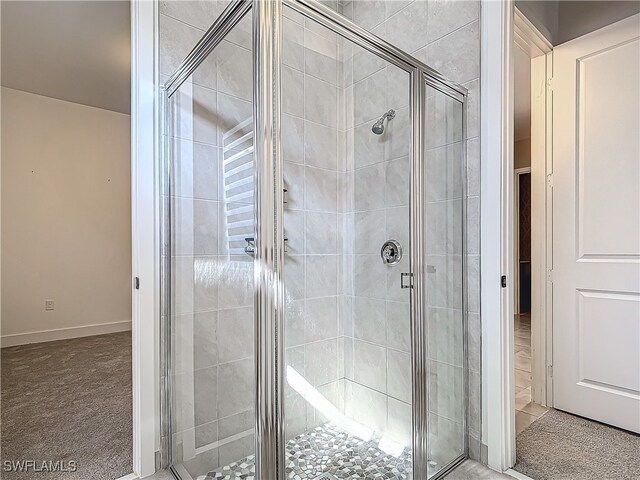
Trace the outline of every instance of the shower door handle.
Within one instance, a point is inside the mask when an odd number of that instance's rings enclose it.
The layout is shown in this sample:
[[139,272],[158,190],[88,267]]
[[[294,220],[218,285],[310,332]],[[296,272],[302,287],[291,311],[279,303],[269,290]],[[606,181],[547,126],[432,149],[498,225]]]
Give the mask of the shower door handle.
[[411,273],[401,273],[401,288],[404,289],[413,288],[413,274]]

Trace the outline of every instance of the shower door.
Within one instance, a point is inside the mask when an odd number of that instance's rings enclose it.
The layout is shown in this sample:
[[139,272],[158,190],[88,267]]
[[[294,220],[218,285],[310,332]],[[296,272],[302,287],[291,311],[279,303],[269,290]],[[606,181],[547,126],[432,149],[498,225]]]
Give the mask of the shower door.
[[401,274],[410,272],[409,214],[412,128],[410,102],[411,74],[313,19],[285,6],[282,27],[282,151],[285,186],[284,229],[287,250],[285,258],[284,399],[286,478],[314,478],[329,472],[336,478],[410,478],[412,474],[412,408],[410,290],[401,286]]

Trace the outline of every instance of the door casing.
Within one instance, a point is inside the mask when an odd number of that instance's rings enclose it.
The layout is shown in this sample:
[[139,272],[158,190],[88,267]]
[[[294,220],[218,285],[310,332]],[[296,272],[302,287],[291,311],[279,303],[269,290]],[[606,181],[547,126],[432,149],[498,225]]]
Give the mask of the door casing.
[[[514,378],[514,280],[515,276],[514,229],[513,121],[514,71],[513,49],[516,43],[533,58],[532,77],[542,89],[532,89],[532,157],[544,158],[537,169],[532,163],[532,256],[540,259],[532,273],[532,303],[540,317],[533,321],[542,327],[533,334],[532,342],[545,353],[537,356],[533,366],[534,378],[543,379],[539,387],[534,386],[534,399],[548,404],[545,365],[547,361],[547,337],[551,332],[548,312],[546,263],[549,254],[546,231],[549,220],[546,172],[551,164],[550,135],[550,108],[549,79],[552,54],[552,46],[516,8],[513,0],[501,2],[483,2],[481,12],[481,102],[483,106],[481,113],[481,253],[482,377],[482,415],[483,461],[497,471],[508,471],[515,463],[515,404],[513,392]],[[533,204],[533,196],[545,201],[540,204]],[[506,276],[506,287],[501,287],[501,276]],[[539,233],[534,239],[533,229]]]

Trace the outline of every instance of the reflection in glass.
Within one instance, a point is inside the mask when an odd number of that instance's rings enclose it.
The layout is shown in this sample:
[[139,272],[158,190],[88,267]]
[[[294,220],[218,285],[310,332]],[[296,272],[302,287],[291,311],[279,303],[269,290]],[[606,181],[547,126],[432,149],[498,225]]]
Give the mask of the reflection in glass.
[[169,99],[170,119],[168,144],[171,158],[170,180],[171,238],[171,323],[172,464],[183,478],[201,478],[235,462],[241,462],[255,453],[254,412],[255,382],[253,284],[253,257],[245,253],[246,239],[254,236],[254,184],[252,80],[251,30],[251,17],[249,13],[238,24]]

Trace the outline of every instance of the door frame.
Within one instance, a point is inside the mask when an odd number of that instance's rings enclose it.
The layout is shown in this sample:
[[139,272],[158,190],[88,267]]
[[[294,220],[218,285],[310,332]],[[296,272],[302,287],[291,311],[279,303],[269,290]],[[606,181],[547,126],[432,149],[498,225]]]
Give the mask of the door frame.
[[133,403],[133,472],[141,479],[156,472],[156,452],[160,451],[159,364],[159,297],[160,260],[159,159],[159,98],[156,87],[158,76],[158,1],[131,0],[131,177],[132,222],[132,276],[140,281],[138,285],[132,280],[132,381]]
[[[532,207],[532,257],[540,258],[532,282],[532,309],[535,302],[544,321],[538,321],[543,331],[535,330],[532,351],[542,351],[545,355],[536,355],[536,365],[532,365],[534,377],[545,380],[542,387],[534,388],[534,400],[548,405],[552,400],[548,392],[551,382],[546,382],[546,363],[551,350],[549,340],[551,332],[550,302],[546,301],[549,290],[548,260],[550,252],[547,226],[550,221],[550,187],[547,178],[551,165],[551,100],[552,46],[515,6],[514,0],[499,2],[483,0],[481,12],[481,139],[481,253],[482,383],[482,438],[486,449],[481,460],[497,471],[508,471],[515,463],[514,326],[514,202],[514,133],[513,126],[514,66],[513,49],[516,43],[533,57],[542,59],[532,63],[532,77],[538,81],[540,88],[532,91],[532,157],[544,158],[542,168],[532,166],[532,196],[542,194],[543,203]],[[533,239],[533,228],[542,233]],[[533,290],[540,293],[533,298]]]

